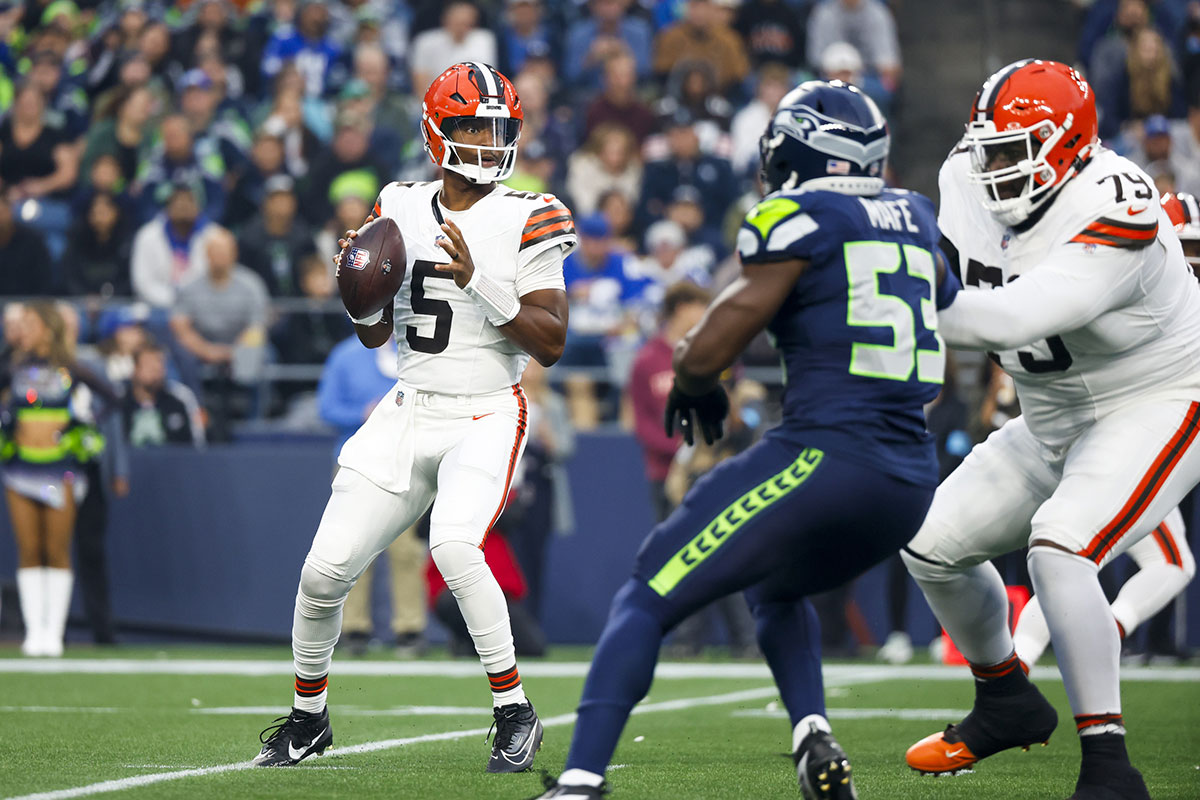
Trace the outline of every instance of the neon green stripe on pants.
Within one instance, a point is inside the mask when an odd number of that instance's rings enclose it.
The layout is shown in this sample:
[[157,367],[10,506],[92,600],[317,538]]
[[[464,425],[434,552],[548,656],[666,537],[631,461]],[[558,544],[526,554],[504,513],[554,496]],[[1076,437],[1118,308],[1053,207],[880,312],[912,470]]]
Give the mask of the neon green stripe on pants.
[[817,448],[806,448],[788,467],[745,493],[721,512],[695,537],[669,560],[649,582],[650,588],[664,597],[746,523],[805,482],[816,469],[825,454]]

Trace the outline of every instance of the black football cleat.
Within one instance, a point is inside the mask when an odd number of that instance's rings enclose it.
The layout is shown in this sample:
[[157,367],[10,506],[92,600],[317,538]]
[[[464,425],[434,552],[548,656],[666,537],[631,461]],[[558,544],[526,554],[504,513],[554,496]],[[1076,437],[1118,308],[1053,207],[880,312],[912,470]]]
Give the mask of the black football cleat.
[[1082,756],[1080,773],[1075,792],[1069,800],[1151,800],[1142,775],[1129,761],[1123,735],[1110,733],[1106,734],[1096,734],[1080,737]]
[[1057,725],[1057,712],[1032,683],[1028,688],[1016,694],[999,696],[977,692],[973,710],[961,723],[948,725],[944,731],[933,734],[912,745],[906,753],[906,762],[913,770],[930,775],[954,775],[970,771],[977,761],[1007,749],[1019,747],[1027,751],[1032,744],[1046,744]]
[[253,765],[266,767],[293,766],[309,756],[322,754],[333,742],[332,731],[327,708],[319,714],[306,712],[293,708],[288,716],[278,718],[259,735],[264,746],[253,761]]
[[492,750],[487,766],[487,773],[511,773],[525,771],[531,767],[536,753],[542,745],[544,729],[531,703],[527,701],[521,704],[511,704],[494,709],[494,723],[495,735],[492,741]]
[[858,800],[847,755],[831,734],[812,726],[793,755],[802,796],[807,800]]
[[607,784],[602,784],[598,787],[582,785],[564,785],[544,774],[543,781],[546,791],[532,800],[601,800],[609,794]]

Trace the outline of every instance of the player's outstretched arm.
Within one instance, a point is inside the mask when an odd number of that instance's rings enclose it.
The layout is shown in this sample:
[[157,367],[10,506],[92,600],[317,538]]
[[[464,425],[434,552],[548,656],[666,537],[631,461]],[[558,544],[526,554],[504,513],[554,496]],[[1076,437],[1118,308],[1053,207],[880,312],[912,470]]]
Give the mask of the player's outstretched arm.
[[1137,251],[1104,248],[1098,253],[1081,250],[1076,253],[1062,252],[1055,254],[1053,263],[1042,264],[1012,283],[989,291],[959,292],[949,307],[939,311],[939,331],[947,345],[961,348],[999,351],[1021,348],[1051,336],[1068,333],[1087,324],[1103,313],[1124,304],[1138,284],[1141,254]]
[[808,265],[806,260],[793,259],[782,261],[743,265],[742,274],[715,299],[698,325],[692,329],[676,347],[673,362],[676,374],[676,386],[686,394],[701,395],[715,387],[722,372],[732,365],[753,339],[773,318],[796,282]]

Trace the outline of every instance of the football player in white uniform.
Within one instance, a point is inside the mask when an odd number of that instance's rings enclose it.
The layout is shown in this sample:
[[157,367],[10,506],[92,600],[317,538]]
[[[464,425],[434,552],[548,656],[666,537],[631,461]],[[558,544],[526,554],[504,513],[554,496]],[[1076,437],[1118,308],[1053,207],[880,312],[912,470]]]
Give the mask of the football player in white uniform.
[[[1195,573],[1195,561],[1185,538],[1185,525],[1179,509],[1173,509],[1160,525],[1126,551],[1138,567],[1138,572],[1127,580],[1110,608],[1122,640],[1184,590]],[[1039,599],[1035,595],[1022,611],[1013,634],[1013,639],[1017,655],[1027,668],[1033,667],[1051,640]]]
[[[449,68],[434,80],[424,98],[422,130],[427,151],[445,175],[439,182],[386,185],[372,212],[396,220],[407,246],[407,271],[395,301],[372,319],[354,321],[363,344],[379,347],[394,332],[398,346],[398,382],[341,451],[331,496],[302,569],[294,616],[295,697],[293,711],[272,728],[255,763],[266,766],[292,765],[332,743],[326,699],[331,656],[340,631],[342,607],[348,591],[372,560],[430,508],[430,554],[455,596],[489,680],[496,726],[488,772],[514,772],[529,768],[542,740],[542,725],[522,689],[504,595],[483,558],[483,540],[501,513],[526,440],[527,403],[518,382],[531,355],[547,367],[562,355],[568,311],[561,263],[577,242],[571,212],[552,196],[511,190],[499,183],[513,171],[522,118],[521,104],[509,79],[487,64],[466,61]],[[356,233],[347,231],[343,252]]]
[[1057,724],[1056,712],[1026,677],[1014,652],[1003,582],[989,559],[1029,544],[1028,567],[1049,627],[1083,749],[1074,800],[1148,799],[1147,786],[1126,755],[1118,680],[1119,634],[1096,574],[1100,567],[1149,533],[1200,479],[1200,447],[1191,446],[1200,430],[1200,291],[1159,203],[1152,182],[1137,166],[1099,144],[1093,90],[1077,72],[1060,63],[1032,60],[1011,64],[988,79],[977,96],[964,138],[940,170],[940,220],[944,250],[963,280],[964,289],[939,316],[940,331],[950,346],[989,351],[1014,379],[1023,413],[989,436],[939,488],[922,528],[901,554],[943,626],[969,661],[977,682],[974,709],[964,720],[911,746],[907,763],[923,773],[954,773],[999,750],[1046,741]]

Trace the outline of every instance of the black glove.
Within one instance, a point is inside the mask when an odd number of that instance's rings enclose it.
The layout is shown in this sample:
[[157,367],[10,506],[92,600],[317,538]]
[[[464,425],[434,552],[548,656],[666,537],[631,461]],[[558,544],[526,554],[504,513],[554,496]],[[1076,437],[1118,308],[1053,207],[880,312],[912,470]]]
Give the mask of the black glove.
[[668,397],[665,413],[665,429],[668,436],[673,436],[676,417],[684,441],[689,445],[694,445],[693,413],[706,443],[710,445],[723,436],[723,420],[728,415],[730,407],[726,392],[720,385],[699,396],[686,394],[674,383]]

